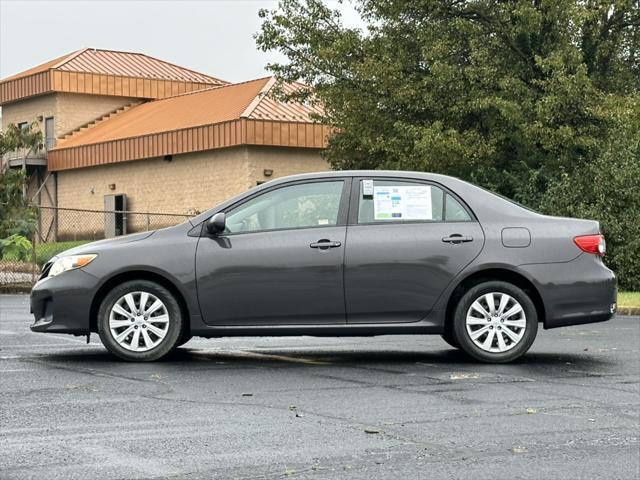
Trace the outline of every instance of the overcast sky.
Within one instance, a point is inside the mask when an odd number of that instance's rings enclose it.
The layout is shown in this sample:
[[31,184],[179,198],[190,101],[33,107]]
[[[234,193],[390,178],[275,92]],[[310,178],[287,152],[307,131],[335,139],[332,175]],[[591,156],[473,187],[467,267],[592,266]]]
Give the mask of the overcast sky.
[[[259,30],[260,22],[256,14],[260,8],[274,8],[278,1],[264,0],[202,0],[190,1],[168,0],[50,0],[46,1],[24,0],[0,0],[0,78],[4,78],[65,54],[88,47],[140,52],[229,81],[242,81],[267,75],[265,64],[278,58],[276,54],[257,51],[253,35]],[[326,1],[341,8],[348,24],[357,23],[357,16],[350,6],[341,6],[331,0]]]

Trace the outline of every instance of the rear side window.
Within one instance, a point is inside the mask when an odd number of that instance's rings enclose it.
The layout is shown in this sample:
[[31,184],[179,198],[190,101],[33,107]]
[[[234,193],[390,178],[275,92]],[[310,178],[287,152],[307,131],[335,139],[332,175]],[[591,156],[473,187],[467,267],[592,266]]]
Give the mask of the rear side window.
[[468,213],[456,199],[437,186],[418,182],[389,180],[361,180],[359,200],[358,223],[371,223],[417,221],[466,221],[472,219]]
[[453,197],[447,193],[445,203],[445,221],[468,221],[472,220],[469,214],[459,202]]

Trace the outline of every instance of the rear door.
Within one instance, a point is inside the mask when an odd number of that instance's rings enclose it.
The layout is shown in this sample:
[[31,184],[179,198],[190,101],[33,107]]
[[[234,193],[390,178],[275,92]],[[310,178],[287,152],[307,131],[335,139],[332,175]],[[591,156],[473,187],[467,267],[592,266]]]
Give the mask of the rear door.
[[421,320],[433,307],[442,292],[455,276],[479,254],[483,246],[484,236],[480,226],[463,202],[452,192],[437,184],[410,179],[384,178],[359,178],[353,180],[345,257],[345,298],[348,323],[372,323],[413,322]]

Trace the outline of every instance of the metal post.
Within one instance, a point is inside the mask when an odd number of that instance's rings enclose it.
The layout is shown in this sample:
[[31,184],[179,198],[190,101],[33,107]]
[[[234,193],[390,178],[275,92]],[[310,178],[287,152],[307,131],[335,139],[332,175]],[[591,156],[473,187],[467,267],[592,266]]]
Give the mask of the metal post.
[[54,212],[53,223],[54,228],[53,231],[53,241],[56,242],[58,241],[58,191],[57,176],[57,172],[53,172],[53,176],[54,188],[53,187],[54,195],[54,202],[53,208],[54,206],[53,214]]
[[26,166],[27,160],[26,156],[27,155],[23,156],[22,168],[24,184],[23,182],[23,197],[26,202],[27,198],[27,182],[26,178],[27,178]]
[[34,285],[37,280],[39,272],[39,269],[37,264],[36,245],[36,235],[35,233],[32,237],[32,282]]

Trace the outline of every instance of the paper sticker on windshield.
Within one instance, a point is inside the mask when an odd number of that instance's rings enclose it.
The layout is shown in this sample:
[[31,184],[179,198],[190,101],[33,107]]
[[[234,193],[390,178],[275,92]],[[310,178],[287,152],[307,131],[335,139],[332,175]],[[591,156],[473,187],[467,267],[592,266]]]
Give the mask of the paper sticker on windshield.
[[374,220],[432,220],[431,186],[374,186]]

